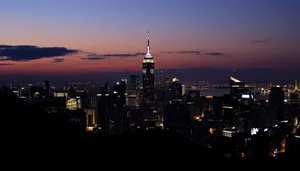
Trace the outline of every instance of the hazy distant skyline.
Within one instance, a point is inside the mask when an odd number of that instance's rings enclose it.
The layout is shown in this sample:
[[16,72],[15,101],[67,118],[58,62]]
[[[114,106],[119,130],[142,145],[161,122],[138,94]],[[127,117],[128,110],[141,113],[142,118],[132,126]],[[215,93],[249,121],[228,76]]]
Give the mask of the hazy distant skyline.
[[[296,0],[171,0],[154,0],[150,1],[134,0],[121,1],[117,0],[53,0],[49,1],[31,0],[12,0],[1,2],[0,13],[1,26],[0,39],[0,45],[12,45],[10,46],[0,46],[0,72],[3,77],[20,74],[67,75],[85,74],[101,72],[134,72],[141,71],[142,57],[146,50],[147,38],[147,31],[150,30],[151,42],[151,51],[156,64],[156,69],[169,69],[175,70],[179,68],[189,74],[189,68],[198,68],[209,67],[229,70],[235,66],[242,69],[261,69],[292,70],[300,73],[299,65],[300,61],[300,24],[299,20],[300,12],[300,1]],[[24,47],[16,49],[16,45],[32,45],[37,47]],[[64,47],[62,48],[49,48],[45,49],[39,47]]]

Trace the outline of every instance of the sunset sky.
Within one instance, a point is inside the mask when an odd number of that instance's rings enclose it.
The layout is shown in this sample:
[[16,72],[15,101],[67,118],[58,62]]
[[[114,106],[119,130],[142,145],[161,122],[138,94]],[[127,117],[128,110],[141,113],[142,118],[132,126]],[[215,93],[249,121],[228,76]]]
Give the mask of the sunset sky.
[[[141,71],[141,65],[147,42],[147,33],[150,29],[151,52],[154,58],[156,69],[187,70],[186,74],[192,68],[205,68],[230,69],[235,66],[239,69],[257,69],[294,70],[300,73],[300,0],[147,0],[25,0],[10,0],[1,2],[0,11],[0,74],[3,78],[12,75],[33,74],[56,75],[68,75],[115,72],[136,72]],[[44,47],[64,47],[58,50],[54,48],[44,49]],[[25,46],[20,49],[19,45],[31,45],[36,47]]]

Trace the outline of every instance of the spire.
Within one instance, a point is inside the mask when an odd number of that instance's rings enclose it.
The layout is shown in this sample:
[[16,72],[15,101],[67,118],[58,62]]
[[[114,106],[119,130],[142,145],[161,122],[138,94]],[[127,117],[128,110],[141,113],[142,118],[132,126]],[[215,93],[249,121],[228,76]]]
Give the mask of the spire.
[[150,34],[148,29],[148,46],[150,46]]
[[148,41],[147,48],[147,52],[144,58],[151,59],[153,58],[151,54],[150,53],[150,34],[148,29]]
[[147,50],[147,54],[150,54],[150,34],[148,29],[148,41]]

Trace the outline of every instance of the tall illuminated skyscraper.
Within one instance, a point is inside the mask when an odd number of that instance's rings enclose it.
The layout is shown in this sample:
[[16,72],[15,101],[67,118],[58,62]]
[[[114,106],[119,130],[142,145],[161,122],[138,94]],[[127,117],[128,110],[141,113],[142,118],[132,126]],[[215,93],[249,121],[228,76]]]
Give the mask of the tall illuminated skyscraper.
[[144,122],[156,122],[157,118],[154,113],[153,110],[155,100],[154,83],[155,83],[154,74],[155,67],[154,66],[154,60],[151,54],[150,53],[150,43],[149,30],[148,33],[148,37],[147,52],[143,60],[142,68],[143,70],[142,82],[143,84],[143,118]]

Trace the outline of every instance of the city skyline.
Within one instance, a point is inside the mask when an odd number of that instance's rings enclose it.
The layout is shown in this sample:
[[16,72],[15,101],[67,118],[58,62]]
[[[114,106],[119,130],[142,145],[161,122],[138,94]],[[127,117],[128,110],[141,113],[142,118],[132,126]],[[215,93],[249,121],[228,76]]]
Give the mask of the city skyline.
[[[147,30],[151,31],[151,53],[156,61],[156,70],[162,70],[179,72],[183,78],[197,70],[205,73],[214,73],[215,79],[222,79],[224,74],[217,74],[217,71],[225,71],[229,74],[235,65],[238,72],[248,70],[256,71],[251,77],[258,77],[258,81],[266,77],[267,81],[272,81],[272,72],[277,75],[281,73],[279,80],[292,75],[288,75],[290,70],[296,75],[300,73],[298,65],[300,53],[299,49],[300,41],[300,25],[297,21],[299,2],[295,0],[289,0],[289,4],[282,1],[225,1],[189,1],[189,3],[182,1],[150,1],[147,7],[142,2],[131,0],[119,7],[117,1],[90,1],[86,3],[82,1],[73,1],[71,6],[68,1],[61,2],[55,1],[44,3],[32,0],[25,3],[20,1],[4,2],[0,17],[3,21],[1,34],[0,68],[1,78],[10,78],[13,74],[17,80],[19,75],[33,75],[76,77],[76,75],[92,75],[98,73],[110,73],[135,72],[140,73],[142,69],[141,64],[146,51]],[[262,77],[257,71],[266,70]],[[36,47],[26,46],[15,48],[19,45],[32,45]]]

